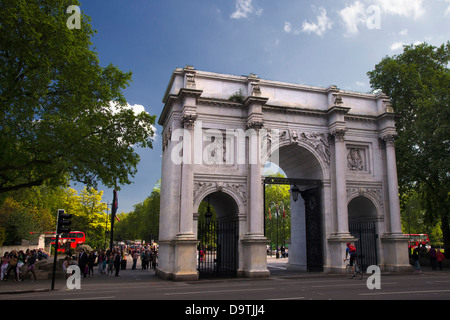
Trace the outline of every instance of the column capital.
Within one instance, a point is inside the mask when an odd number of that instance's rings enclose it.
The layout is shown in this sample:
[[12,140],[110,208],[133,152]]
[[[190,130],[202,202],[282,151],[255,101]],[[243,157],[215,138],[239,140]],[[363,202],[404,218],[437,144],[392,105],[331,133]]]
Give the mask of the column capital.
[[197,121],[198,115],[196,114],[183,114],[181,118],[181,123],[183,127],[188,129],[193,127],[195,123],[196,119]]
[[335,128],[331,130],[330,131],[330,138],[336,142],[343,142],[345,139],[345,134],[347,130],[344,128]]
[[395,133],[386,133],[388,134],[380,135],[379,139],[387,146],[395,146],[395,139],[396,139],[398,135]]
[[259,121],[249,120],[246,125],[247,129],[252,129],[259,130],[263,128],[264,127],[264,123],[263,121]]

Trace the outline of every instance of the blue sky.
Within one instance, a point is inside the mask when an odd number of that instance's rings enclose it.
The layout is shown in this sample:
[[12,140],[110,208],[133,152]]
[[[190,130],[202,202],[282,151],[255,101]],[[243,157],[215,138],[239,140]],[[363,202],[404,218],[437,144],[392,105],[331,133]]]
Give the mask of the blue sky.
[[[450,40],[450,0],[225,0],[80,0],[82,11],[92,18],[92,27],[98,31],[92,40],[102,65],[115,64],[123,71],[133,71],[133,81],[124,93],[131,106],[143,106],[148,113],[159,116],[163,107],[162,98],[174,68],[192,65],[199,70],[238,75],[258,74],[259,78],[325,87],[334,84],[345,90],[370,92],[370,85],[366,74],[384,57],[402,53],[402,45],[423,42],[438,45]],[[156,126],[157,134],[153,150],[137,150],[142,159],[132,185],[123,186],[119,194],[119,211],[129,212],[150,194],[161,173],[161,127]],[[105,193],[102,200],[112,202],[112,190],[100,187]]]

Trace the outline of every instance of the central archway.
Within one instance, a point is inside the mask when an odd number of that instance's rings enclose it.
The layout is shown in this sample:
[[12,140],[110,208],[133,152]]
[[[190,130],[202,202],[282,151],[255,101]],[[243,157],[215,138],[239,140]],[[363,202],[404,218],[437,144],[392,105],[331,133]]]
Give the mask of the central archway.
[[221,277],[236,276],[238,272],[239,260],[239,223],[238,219],[239,213],[239,208],[232,196],[222,191],[216,191],[206,195],[197,210],[196,221],[196,235],[199,242],[197,250],[197,268],[200,277]]
[[294,185],[301,191],[297,201],[294,201],[292,193],[290,199],[290,208],[291,234],[288,243],[288,268],[306,271],[323,271],[323,228],[322,224],[323,218],[321,181],[323,176],[323,168],[318,155],[315,155],[315,150],[299,143],[292,143],[280,147],[277,151],[278,159],[276,165],[283,171],[286,176],[286,180],[280,179],[265,179],[268,184],[271,180],[279,184],[289,184],[291,189]]

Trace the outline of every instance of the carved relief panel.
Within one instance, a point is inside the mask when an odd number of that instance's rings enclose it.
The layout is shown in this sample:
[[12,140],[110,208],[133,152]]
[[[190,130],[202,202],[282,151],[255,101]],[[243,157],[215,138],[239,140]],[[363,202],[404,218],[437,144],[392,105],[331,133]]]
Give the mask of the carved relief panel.
[[356,173],[360,172],[363,173],[367,173],[371,172],[370,163],[369,150],[369,146],[355,145],[347,145],[347,170]]

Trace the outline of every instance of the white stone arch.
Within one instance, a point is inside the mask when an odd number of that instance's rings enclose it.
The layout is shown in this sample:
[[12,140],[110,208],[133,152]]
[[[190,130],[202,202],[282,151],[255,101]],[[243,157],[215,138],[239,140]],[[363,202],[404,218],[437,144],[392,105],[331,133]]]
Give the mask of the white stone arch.
[[381,219],[383,217],[384,209],[382,198],[382,193],[381,189],[371,188],[347,188],[347,205],[349,209],[349,220],[355,217],[350,216],[353,214],[350,206],[353,200],[357,199],[361,202],[363,198],[374,207],[375,211],[374,213],[367,215],[363,214],[359,216],[359,219],[376,221]]
[[199,207],[202,201],[209,195],[218,192],[222,192],[226,194],[232,198],[236,204],[238,209],[238,216],[244,215],[246,211],[247,196],[246,195],[247,186],[241,183],[225,182],[194,182],[194,202],[193,206],[194,212],[198,212]]
[[[274,129],[275,132],[279,132],[280,136],[278,141],[274,141],[274,146],[268,146],[271,152],[270,156],[263,160],[263,164],[267,161],[272,161],[279,165],[280,150],[291,145],[296,145],[310,152],[317,161],[320,166],[320,177],[316,177],[320,180],[328,179],[330,176],[331,150],[328,140],[328,134],[317,132],[302,132],[298,133],[298,130],[289,130],[285,129],[281,130]],[[317,138],[320,134],[321,138]]]

